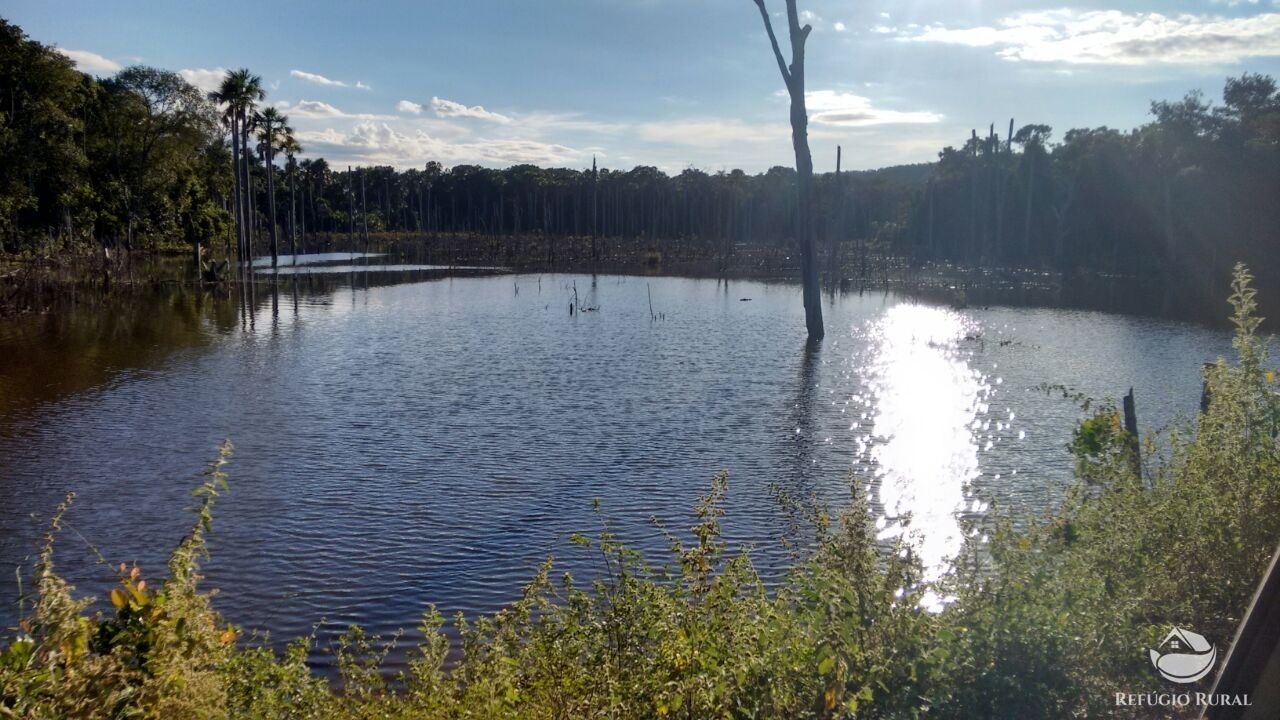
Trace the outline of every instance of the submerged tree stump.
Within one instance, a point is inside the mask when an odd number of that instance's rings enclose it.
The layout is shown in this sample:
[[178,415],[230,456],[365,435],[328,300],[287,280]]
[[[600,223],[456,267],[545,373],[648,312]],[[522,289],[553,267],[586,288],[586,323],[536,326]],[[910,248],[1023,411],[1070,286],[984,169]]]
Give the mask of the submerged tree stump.
[[1135,472],[1141,476],[1140,437],[1138,433],[1138,426],[1136,414],[1136,405],[1133,387],[1131,387],[1123,400],[1124,428],[1129,438]]

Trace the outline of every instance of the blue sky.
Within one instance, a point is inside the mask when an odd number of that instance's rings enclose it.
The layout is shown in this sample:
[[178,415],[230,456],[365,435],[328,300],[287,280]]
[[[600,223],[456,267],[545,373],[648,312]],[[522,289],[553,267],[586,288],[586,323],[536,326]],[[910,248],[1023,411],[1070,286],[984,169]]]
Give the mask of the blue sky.
[[[274,0],[175,3],[6,0],[0,14],[34,38],[68,53],[86,71],[105,76],[134,62],[175,70],[206,89],[228,68],[246,67],[264,78],[269,100],[287,113],[308,156],[324,156],[336,165],[384,164],[419,168],[429,160],[501,167],[521,162],[586,168],[595,154],[603,167],[626,168],[645,163],[673,173],[691,165],[711,171],[740,167],[752,173],[792,161],[784,87],[752,0],[418,0],[414,2],[285,2]],[[1072,127],[1107,125],[1128,130],[1147,121],[1151,99],[1176,99],[1195,87],[1216,100],[1226,77],[1249,71],[1280,76],[1280,0],[1120,1],[1065,4],[1021,0],[799,0],[805,18],[814,28],[807,45],[811,143],[818,171],[834,169],[836,144],[843,145],[846,167],[859,169],[933,160],[943,145],[961,145],[972,129],[1035,122],[1053,125],[1056,139]],[[784,1],[767,0],[786,53]]]

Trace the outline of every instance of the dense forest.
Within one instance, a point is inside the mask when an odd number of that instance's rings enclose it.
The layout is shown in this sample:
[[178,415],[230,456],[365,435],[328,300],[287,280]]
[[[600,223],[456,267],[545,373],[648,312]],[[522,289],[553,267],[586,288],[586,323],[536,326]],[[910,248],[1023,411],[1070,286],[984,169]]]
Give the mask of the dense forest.
[[[739,170],[711,173],[691,167],[671,176],[650,165],[622,169],[453,166],[431,161],[419,169],[333,167],[323,158],[302,159],[286,117],[267,103],[261,80],[245,70],[229,73],[220,90],[207,96],[170,71],[133,66],[103,80],[78,72],[68,58],[0,20],[0,252],[44,256],[98,248],[151,249],[203,243],[218,258],[371,233],[443,234],[475,239],[494,260],[525,260],[522,238],[548,237],[546,263],[599,260],[617,238],[661,251],[673,244],[725,257],[744,244],[790,251],[795,205],[795,171],[781,166],[753,176]],[[1179,101],[1155,101],[1151,123],[1127,132],[1106,128],[1068,130],[1057,144],[1047,124],[974,131],[961,148],[945,147],[935,164],[819,175],[815,185],[815,225],[828,272],[870,253],[923,262],[1133,276],[1219,298],[1234,261],[1250,262],[1266,284],[1273,278],[1269,254],[1280,239],[1280,93],[1271,77],[1249,74],[1227,79],[1220,106],[1194,91]],[[555,238],[591,238],[588,257],[555,257]]]
[[1263,75],[1247,74],[1226,80],[1221,105],[1215,106],[1194,90],[1179,101],[1151,102],[1152,122],[1127,133],[1106,127],[1067,130],[1061,143],[1052,144],[1050,126],[1031,123],[1001,138],[992,125],[984,138],[975,131],[962,148],[945,147],[921,196],[913,203],[904,246],[916,257],[998,267],[1036,267],[1066,272],[1089,271],[1158,279],[1209,302],[1221,294],[1236,260],[1250,262],[1269,285],[1276,279],[1272,257],[1280,241],[1280,104],[1275,80]]

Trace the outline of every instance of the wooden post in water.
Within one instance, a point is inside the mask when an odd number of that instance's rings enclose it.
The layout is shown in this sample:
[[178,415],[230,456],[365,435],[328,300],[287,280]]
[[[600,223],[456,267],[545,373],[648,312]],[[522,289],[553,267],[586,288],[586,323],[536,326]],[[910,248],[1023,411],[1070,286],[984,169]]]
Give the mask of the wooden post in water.
[[1132,447],[1133,461],[1135,470],[1140,476],[1141,470],[1140,443],[1136,413],[1136,406],[1133,387],[1131,387],[1123,400],[1124,428],[1129,437],[1129,441]]
[[1207,413],[1211,400],[1211,390],[1208,377],[1209,372],[1215,367],[1215,363],[1202,363],[1202,392],[1200,402],[1200,410],[1201,414]]

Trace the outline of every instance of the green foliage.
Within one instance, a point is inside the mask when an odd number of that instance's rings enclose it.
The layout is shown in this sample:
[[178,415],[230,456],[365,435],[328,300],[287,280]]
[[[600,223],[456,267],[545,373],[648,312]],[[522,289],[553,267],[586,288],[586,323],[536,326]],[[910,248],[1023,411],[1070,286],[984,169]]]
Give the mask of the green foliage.
[[204,537],[211,524],[212,504],[226,481],[221,469],[232,449],[228,442],[208,471],[209,480],[197,490],[196,522],[169,559],[169,577],[157,591],[150,588],[138,569],[121,566],[120,586],[109,593],[115,615],[85,614],[93,598],[73,599],[71,587],[53,572],[54,538],[72,495],[58,508],[35,570],[34,607],[22,624],[23,632],[0,653],[0,716],[42,718],[200,718],[221,716],[226,702],[223,673],[233,655],[236,629],[225,625],[209,607],[207,595],[198,592],[199,560],[205,550]]
[[1237,365],[1220,360],[1206,375],[1212,400],[1193,433],[1174,432],[1166,463],[1148,464],[1149,479],[1139,478],[1131,458],[1132,442],[1111,410],[1089,419],[1076,432],[1073,448],[1086,475],[1057,511],[1018,530],[1007,520],[996,524],[987,548],[971,548],[953,585],[958,601],[941,619],[958,641],[938,696],[956,717],[1059,717],[1070,713],[1105,716],[1115,711],[1108,693],[1161,687],[1143,649],[1155,646],[1171,625],[1190,627],[1226,647],[1280,538],[1280,448],[1275,440],[1279,407],[1273,373],[1266,369],[1266,345],[1257,337],[1248,272],[1237,266],[1231,301],[1235,312]]
[[[1194,90],[1179,100],[1151,102],[1152,122],[1128,132],[1105,127],[1069,129],[1052,145],[1050,126],[1030,123],[1003,139],[996,133],[1005,127],[990,126],[984,139],[980,128],[961,145],[942,149],[925,192],[913,206],[902,250],[920,259],[949,261],[984,267],[1039,267],[1070,273],[1075,304],[1113,305],[1119,301],[1142,312],[1219,320],[1216,305],[1238,259],[1252,264],[1270,287],[1280,281],[1271,261],[1280,232],[1280,206],[1271,201],[1280,187],[1280,96],[1274,78],[1248,73],[1225,80],[1220,106]],[[1095,275],[1131,277],[1124,285],[1135,290],[1133,298],[1096,296],[1082,290]]]
[[[1145,654],[1173,624],[1192,628],[1225,645],[1280,537],[1280,404],[1253,308],[1248,273],[1240,267],[1233,287],[1238,365],[1220,361],[1206,374],[1213,399],[1192,434],[1175,432],[1163,462],[1149,461],[1143,478],[1132,461],[1132,441],[1109,408],[1083,422],[1073,443],[1082,477],[1058,509],[1020,523],[996,517],[986,527],[989,543],[973,541],[957,559],[955,573],[933,586],[925,582],[908,544],[877,544],[867,501],[854,481],[850,505],[833,519],[824,509],[809,513],[815,542],[781,582],[769,587],[757,573],[747,552],[728,548],[721,534],[728,475],[716,475],[686,534],[653,522],[669,543],[658,563],[623,543],[602,515],[597,533],[571,535],[566,549],[595,561],[594,579],[583,585],[548,559],[510,606],[490,616],[455,619],[457,642],[451,646],[440,613],[429,607],[420,623],[421,640],[402,671],[387,672],[384,661],[400,638],[376,638],[353,626],[335,644],[338,692],[306,665],[313,639],[301,638],[278,655],[265,638],[242,638],[211,609],[198,585],[213,502],[225,488],[226,445],[197,493],[196,522],[170,558],[168,579],[155,591],[136,568],[121,567],[120,584],[109,593],[114,613],[89,615],[90,599],[78,599],[53,569],[53,540],[69,500],[58,511],[34,572],[34,607],[0,656],[0,717],[287,718],[835,718],[1112,716],[1114,693],[1161,687]],[[939,613],[921,609],[928,591],[955,598]]]

